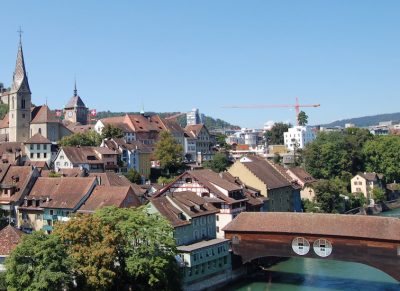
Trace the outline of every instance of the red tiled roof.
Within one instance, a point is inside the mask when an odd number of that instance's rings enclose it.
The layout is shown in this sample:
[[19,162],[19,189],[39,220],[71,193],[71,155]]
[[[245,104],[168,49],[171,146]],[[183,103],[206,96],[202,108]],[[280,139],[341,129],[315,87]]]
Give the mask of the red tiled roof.
[[47,105],[43,105],[41,106],[33,107],[32,110],[32,118],[31,122],[32,124],[41,123],[47,123],[49,122],[58,123],[59,121],[54,112],[51,111]]
[[35,198],[36,199],[43,199],[48,198],[48,201],[43,203],[40,207],[55,208],[62,208],[71,209],[75,208],[78,204],[95,184],[95,178],[89,177],[67,177],[55,178],[39,177],[35,183],[27,199]]
[[125,207],[137,207],[141,205],[139,200],[135,194],[133,189],[129,186],[97,186],[84,204],[80,207],[79,212],[93,212],[98,209],[108,206]]
[[268,189],[274,189],[286,187],[291,186],[291,183],[276,169],[267,161],[263,158],[255,156],[247,158],[252,161],[242,163],[247,169],[261,180],[265,184],[266,184]]
[[294,175],[303,183],[305,184],[309,184],[318,181],[310,175],[307,171],[302,168],[298,167],[293,167],[295,168],[290,168],[286,170],[290,172]]
[[25,142],[25,144],[51,144],[51,141],[50,141],[42,135],[39,133],[37,133],[34,135]]
[[24,234],[23,232],[9,225],[0,230],[0,256],[9,256],[11,252],[12,252],[21,241],[21,239]]
[[312,235],[330,236],[353,237],[369,239],[371,238],[385,240],[393,240],[400,241],[400,219],[373,216],[351,215],[329,214],[303,213],[284,213],[272,212],[268,213],[256,212],[242,212],[238,217],[226,226],[223,230],[226,232],[252,232],[281,233]]
[[11,186],[15,187],[16,191],[14,194],[9,197],[0,198],[0,201],[9,202],[16,202],[20,200],[22,193],[30,179],[33,171],[31,166],[15,166],[13,165],[8,168],[8,170],[0,182],[4,186]]

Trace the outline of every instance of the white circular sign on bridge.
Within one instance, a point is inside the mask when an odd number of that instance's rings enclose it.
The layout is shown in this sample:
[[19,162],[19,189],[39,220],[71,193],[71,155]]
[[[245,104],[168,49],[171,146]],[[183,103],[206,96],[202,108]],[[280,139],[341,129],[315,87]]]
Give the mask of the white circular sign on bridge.
[[324,258],[330,256],[332,252],[333,248],[331,243],[328,240],[324,239],[319,239],[315,241],[313,245],[314,252],[319,256]]
[[293,239],[292,244],[292,248],[295,253],[302,256],[307,255],[310,250],[310,244],[307,239],[300,237]]

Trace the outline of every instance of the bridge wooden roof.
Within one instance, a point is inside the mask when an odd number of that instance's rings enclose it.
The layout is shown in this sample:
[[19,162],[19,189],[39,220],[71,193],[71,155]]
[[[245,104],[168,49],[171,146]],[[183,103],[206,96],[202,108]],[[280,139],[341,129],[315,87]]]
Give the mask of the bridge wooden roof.
[[400,219],[384,217],[353,215],[327,214],[303,213],[281,213],[277,212],[271,213],[249,212],[243,212],[223,229],[226,232],[242,232],[286,233],[302,235],[311,235],[334,236],[372,239],[400,241]]

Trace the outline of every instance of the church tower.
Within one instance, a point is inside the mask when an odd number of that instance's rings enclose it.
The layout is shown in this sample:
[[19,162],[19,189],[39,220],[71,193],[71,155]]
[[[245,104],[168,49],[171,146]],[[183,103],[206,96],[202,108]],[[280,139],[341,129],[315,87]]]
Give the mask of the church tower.
[[21,31],[20,34],[20,39],[15,70],[13,77],[13,82],[9,97],[9,142],[23,142],[29,139],[31,116],[31,93],[26,72],[23,53],[21,37]]
[[76,81],[75,84],[74,94],[64,108],[64,120],[68,121],[72,123],[79,123],[82,125],[86,125],[88,122],[88,109],[80,97],[77,92]]

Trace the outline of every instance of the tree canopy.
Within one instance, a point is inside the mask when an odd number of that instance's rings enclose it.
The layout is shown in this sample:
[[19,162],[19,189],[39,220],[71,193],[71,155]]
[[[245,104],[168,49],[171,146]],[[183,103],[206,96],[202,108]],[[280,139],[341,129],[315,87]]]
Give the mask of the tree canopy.
[[9,111],[9,107],[8,104],[1,103],[0,106],[0,119],[3,119],[8,112]]
[[216,153],[213,158],[212,160],[206,161],[203,164],[204,168],[212,169],[213,171],[218,173],[224,171],[225,171],[230,164],[226,154],[222,153]]
[[139,172],[138,172],[134,169],[130,169],[125,175],[125,176],[131,183],[140,184],[142,183],[142,178]]
[[266,138],[268,144],[275,145],[283,145],[284,143],[284,133],[288,131],[288,130],[291,126],[290,124],[280,123],[276,123],[271,129],[271,130],[266,132],[265,134],[265,138]]
[[101,135],[96,132],[92,130],[91,130],[84,133],[75,133],[71,135],[67,136],[64,137],[60,140],[59,145],[64,146],[98,146],[100,145],[102,140]]
[[6,261],[7,270],[6,281],[9,290],[69,290],[73,278],[78,290],[152,290],[180,290],[180,269],[175,259],[176,253],[176,246],[173,234],[173,228],[165,218],[156,214],[149,215],[144,207],[135,209],[125,208],[108,207],[97,211],[93,215],[85,214],[78,214],[66,222],[59,222],[54,225],[54,232],[48,235],[42,232],[35,232],[31,235],[24,236],[21,244],[14,250]]
[[313,184],[313,187],[315,191],[315,201],[322,212],[327,213],[340,213],[344,212],[345,208],[344,198],[340,195],[348,195],[347,188],[347,183],[342,181],[339,179],[333,179],[331,180],[321,180]]
[[65,247],[58,236],[54,235],[48,235],[43,232],[34,232],[33,234],[24,236],[21,242],[6,260],[6,276],[7,290],[13,291],[24,290],[44,290],[62,290],[70,285],[72,280],[71,271],[71,261],[68,257]]
[[170,133],[166,131],[162,131],[160,134],[159,139],[155,146],[155,156],[160,162],[161,167],[169,171],[176,169],[180,167],[182,163],[183,147],[179,144],[178,144],[174,138]]
[[380,173],[384,174],[387,183],[391,183],[395,180],[400,180],[400,167],[399,163],[400,159],[400,136],[378,136],[373,139],[366,142],[362,150],[365,160],[365,167],[366,171]]
[[109,124],[106,124],[102,131],[101,137],[104,139],[109,138],[120,138],[124,137],[124,133],[121,129]]
[[308,116],[304,111],[300,111],[298,117],[297,115],[298,123],[298,124],[302,126],[306,126],[308,123]]

